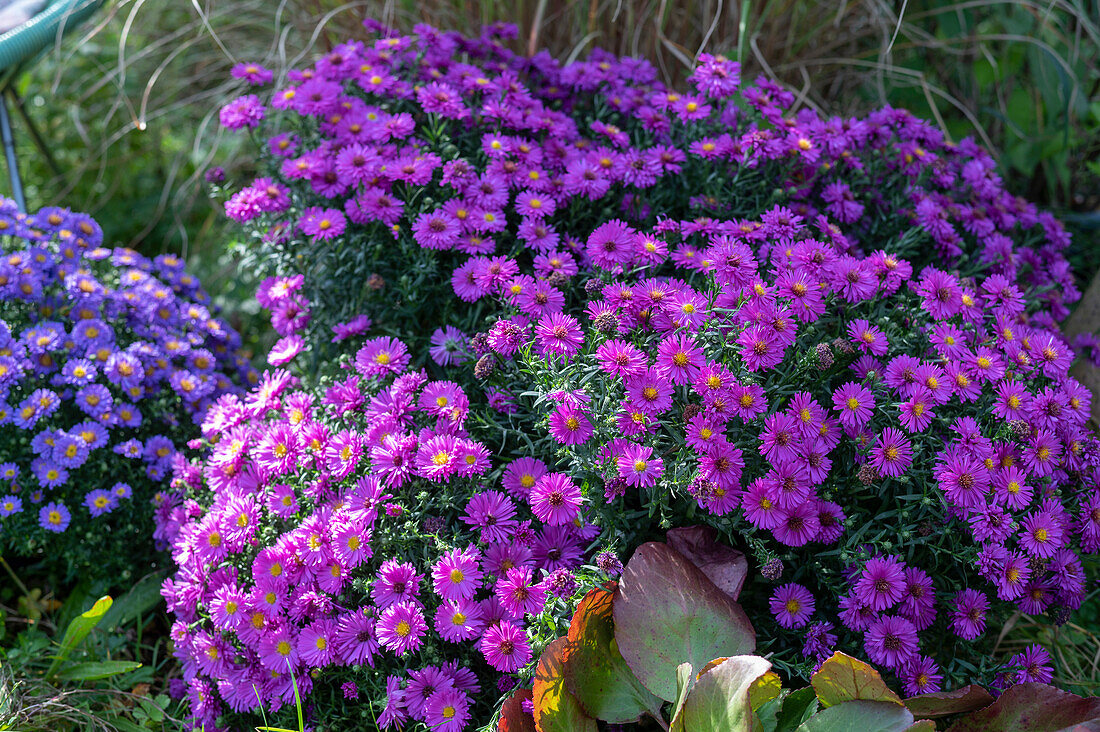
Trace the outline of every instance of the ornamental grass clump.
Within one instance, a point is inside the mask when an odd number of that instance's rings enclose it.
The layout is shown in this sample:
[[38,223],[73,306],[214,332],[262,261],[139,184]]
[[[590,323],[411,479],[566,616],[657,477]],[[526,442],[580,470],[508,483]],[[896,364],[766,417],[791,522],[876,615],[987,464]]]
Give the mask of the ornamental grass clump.
[[[1068,374],[1072,351],[1055,326],[1078,296],[1063,254],[1069,237],[1056,219],[1005,193],[990,157],[969,139],[949,144],[938,130],[902,110],[886,108],[857,119],[822,119],[765,78],[743,85],[736,62],[702,55],[689,92],[664,88],[647,62],[596,53],[577,63],[515,56],[498,43],[503,27],[471,39],[421,26],[403,36],[368,21],[369,37],[340,45],[309,68],[290,71],[272,94],[248,94],[223,108],[222,124],[261,137],[263,175],[227,193],[224,210],[254,236],[243,261],[265,277],[257,295],[281,338],[268,357],[277,369],[245,400],[224,399],[208,414],[203,455],[180,471],[181,496],[160,515],[181,571],[165,587],[198,721],[242,725],[251,709],[289,704],[294,677],[316,702],[312,718],[336,725],[362,723],[341,699],[364,695],[392,729],[408,717],[430,728],[462,729],[489,719],[501,678],[531,679],[533,656],[567,624],[572,601],[637,547],[672,527],[706,523],[754,565],[740,600],[755,627],[759,649],[787,674],[805,676],[837,649],[869,657],[914,695],[973,681],[1001,686],[1051,678],[1050,657],[1038,646],[1011,658],[992,655],[1000,625],[1016,609],[1060,621],[1082,602],[1086,578],[1080,557],[1099,548],[1098,443],[1086,427],[1090,396]],[[355,619],[375,666],[331,635]],[[370,556],[345,557],[336,529],[348,527]],[[454,611],[472,624],[466,636],[437,619]],[[457,570],[463,589],[434,584]]]
[[238,389],[253,372],[238,352],[239,336],[209,311],[209,298],[178,257],[163,254],[152,261],[131,250],[104,248],[100,228],[90,217],[61,208],[45,208],[32,215],[18,213],[13,200],[0,200],[0,501],[0,551],[36,561],[65,578],[103,579],[114,583],[148,571],[154,553],[151,503],[162,502],[177,445],[198,433],[196,423],[213,399]]

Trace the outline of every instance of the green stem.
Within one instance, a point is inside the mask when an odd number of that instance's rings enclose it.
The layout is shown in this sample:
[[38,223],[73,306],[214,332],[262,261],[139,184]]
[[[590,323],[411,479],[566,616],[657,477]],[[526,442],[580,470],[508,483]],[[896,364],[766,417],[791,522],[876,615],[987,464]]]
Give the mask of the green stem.
[[30,591],[27,587],[16,574],[10,565],[2,555],[0,555],[0,564],[2,564],[7,572],[9,574],[25,595],[29,595]]

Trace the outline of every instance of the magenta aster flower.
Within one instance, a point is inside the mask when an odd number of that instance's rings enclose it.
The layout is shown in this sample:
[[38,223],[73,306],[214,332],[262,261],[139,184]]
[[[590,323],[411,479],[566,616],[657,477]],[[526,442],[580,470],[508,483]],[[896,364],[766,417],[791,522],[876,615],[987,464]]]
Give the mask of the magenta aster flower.
[[818,517],[814,504],[809,500],[791,509],[777,508],[778,524],[773,530],[773,534],[778,541],[789,546],[802,546],[811,541],[818,535],[820,528]]
[[873,611],[878,612],[888,609],[901,600],[905,592],[905,583],[904,566],[897,558],[890,556],[869,559],[854,587],[855,596],[861,603],[870,607]]
[[505,576],[498,580],[495,587],[495,594],[508,613],[517,618],[527,614],[536,615],[541,612],[545,601],[546,591],[542,584],[534,581],[531,567],[514,567],[506,570]]
[[435,592],[444,599],[454,601],[473,598],[480,584],[482,576],[478,564],[481,555],[473,545],[469,545],[465,550],[453,549],[445,553],[433,568],[432,576]]
[[833,393],[834,408],[839,412],[842,425],[854,431],[860,430],[871,417],[875,406],[875,400],[870,390],[855,382],[847,382]]
[[872,661],[892,669],[899,669],[917,654],[918,644],[917,631],[911,622],[900,617],[890,616],[882,616],[872,622],[866,633],[865,640],[865,649]]
[[367,341],[361,349],[356,354],[355,362],[357,371],[366,377],[384,377],[391,374],[397,374],[404,370],[410,359],[406,346],[396,339],[387,337],[379,337]]
[[558,443],[572,446],[582,444],[588,441],[593,434],[593,426],[584,414],[574,406],[564,403],[558,406],[551,414],[549,421],[550,434]]
[[477,638],[482,634],[484,627],[484,614],[479,602],[472,600],[467,599],[455,601],[446,601],[439,606],[434,617],[434,627],[443,639],[454,643],[471,640]]
[[559,355],[567,358],[577,353],[584,341],[583,333],[578,322],[573,317],[560,313],[552,313],[539,319],[535,326],[535,339],[543,355]]
[[305,343],[303,337],[296,335],[290,335],[279,340],[268,353],[268,362],[273,366],[280,366],[289,362],[300,353],[304,348]]
[[482,636],[479,647],[490,666],[503,673],[512,673],[526,666],[531,660],[531,650],[524,631],[507,621],[500,621],[490,626]]
[[298,220],[298,225],[301,231],[315,241],[324,241],[338,236],[344,233],[347,224],[345,216],[340,210],[332,208],[308,207],[303,212],[302,217]]
[[652,488],[663,473],[664,467],[662,458],[652,456],[652,447],[631,443],[627,443],[615,459],[620,475],[629,485],[641,488]]
[[903,667],[899,675],[903,681],[905,693],[910,696],[936,692],[940,691],[943,677],[939,666],[929,656],[915,655]]
[[454,688],[444,688],[435,692],[428,698],[423,710],[423,718],[430,729],[440,732],[461,732],[466,729],[466,725],[470,718],[469,707],[469,699],[466,694]]
[[495,491],[487,491],[473,495],[468,503],[461,520],[468,525],[480,528],[482,541],[487,543],[506,542],[517,523],[515,518],[516,512],[515,506],[505,494]]
[[582,499],[581,490],[569,476],[558,473],[549,473],[538,479],[531,491],[528,499],[533,513],[543,523],[553,526],[572,523],[578,515]]
[[375,627],[375,631],[379,644],[399,655],[415,650],[420,647],[427,628],[420,606],[414,602],[404,601],[390,606],[384,609],[379,617]]
[[796,628],[804,626],[812,615],[815,607],[813,595],[803,586],[795,583],[788,583],[777,588],[772,595],[769,605],[771,612],[782,627],[787,628]]
[[641,374],[625,377],[624,382],[627,398],[634,409],[648,415],[657,416],[668,410],[672,404],[672,385],[670,381],[662,376],[656,370],[650,369]]
[[1019,535],[1019,544],[1029,555],[1042,559],[1049,559],[1064,543],[1064,535],[1062,526],[1049,511],[1033,511],[1023,520],[1022,529]]
[[877,469],[880,475],[888,477],[898,477],[905,473],[912,463],[912,450],[911,443],[906,439],[901,431],[894,428],[885,428],[878,436],[870,454],[871,460],[871,465]]

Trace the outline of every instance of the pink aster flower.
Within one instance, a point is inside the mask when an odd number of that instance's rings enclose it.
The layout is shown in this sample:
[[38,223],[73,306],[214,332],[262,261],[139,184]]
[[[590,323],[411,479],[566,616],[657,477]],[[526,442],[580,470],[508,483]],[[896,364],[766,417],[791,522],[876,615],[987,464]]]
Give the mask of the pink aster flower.
[[421,608],[414,602],[405,601],[392,605],[384,609],[379,617],[375,627],[375,632],[380,645],[392,651],[399,656],[419,648],[427,628]]
[[557,473],[547,473],[536,481],[528,497],[533,514],[545,524],[553,526],[572,523],[578,515],[582,499],[581,490],[569,476]]
[[339,209],[329,209],[318,207],[307,207],[298,222],[298,226],[302,232],[315,241],[324,241],[341,235],[346,230],[346,217]]
[[302,337],[297,335],[291,335],[281,339],[275,343],[268,355],[268,362],[274,366],[280,366],[289,362],[300,353],[304,348],[304,341]]
[[503,673],[511,673],[519,670],[530,662],[532,654],[524,631],[508,621],[499,621],[488,628],[482,636],[479,647],[490,666]]
[[546,591],[542,584],[534,581],[532,567],[514,567],[506,570],[505,576],[497,581],[494,592],[506,611],[516,618],[527,614],[536,615],[541,612],[545,601]]
[[399,340],[388,337],[378,337],[367,341],[357,353],[355,359],[356,370],[364,376],[381,378],[388,375],[401,373],[409,363],[410,357],[406,346]]
[[558,443],[572,446],[586,443],[593,434],[593,426],[582,411],[571,405],[562,403],[551,414],[549,421],[550,434]]
[[917,654],[918,646],[918,639],[916,630],[912,623],[903,618],[891,616],[882,616],[871,623],[865,637],[865,648],[871,660],[888,668],[897,669],[901,667]]
[[433,568],[432,576],[435,592],[444,599],[453,601],[472,599],[480,585],[482,575],[479,566],[480,554],[473,545],[469,545],[465,550],[453,549],[445,553]]
[[559,355],[567,358],[577,353],[584,341],[583,333],[578,322],[573,317],[560,313],[552,313],[539,319],[535,326],[535,336],[536,342],[543,355]]
[[631,443],[627,443],[616,458],[616,463],[620,475],[629,485],[641,488],[652,488],[663,473],[664,466],[661,458],[652,456],[652,447]]
[[870,607],[873,611],[878,612],[888,609],[901,600],[905,592],[904,566],[897,558],[890,556],[869,559],[855,585],[855,595],[861,603]]

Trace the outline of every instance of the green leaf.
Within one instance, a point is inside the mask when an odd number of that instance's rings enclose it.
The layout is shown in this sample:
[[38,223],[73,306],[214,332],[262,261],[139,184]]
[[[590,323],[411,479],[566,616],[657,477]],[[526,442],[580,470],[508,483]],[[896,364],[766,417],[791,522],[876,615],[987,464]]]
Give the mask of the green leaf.
[[164,573],[157,573],[146,576],[133,585],[128,592],[113,602],[111,607],[101,621],[104,628],[110,628],[121,627],[128,622],[148,613],[163,602],[161,594],[161,587],[164,577]]
[[[1030,732],[1055,732],[1071,726],[1100,721],[1100,698],[1083,698],[1045,684],[1025,683],[1011,686],[991,705],[964,718],[949,728],[949,732],[1014,732],[1021,729]],[[1095,724],[1088,728],[1095,729]]]
[[588,715],[606,722],[616,724],[635,722],[648,710],[660,710],[661,702],[642,685],[623,659],[615,644],[612,603],[613,595],[608,589],[598,588],[589,592],[578,606],[571,621],[567,643],[563,648],[563,666],[567,686]]
[[125,732],[149,732],[149,729],[141,726],[126,718],[117,716],[102,720],[112,728]]
[[67,629],[62,639],[59,652],[46,674],[47,679],[53,678],[68,658],[75,647],[80,644],[102,619],[105,614],[110,608],[113,602],[111,596],[102,596],[91,608],[72,620]]
[[673,703],[672,714],[671,732],[684,732],[682,709],[688,695],[694,686],[696,680],[690,663],[685,662],[679,665],[676,670],[677,686],[677,696]]
[[792,732],[808,718],[817,712],[818,706],[816,692],[811,685],[791,692],[784,700],[777,716],[776,732]]
[[754,718],[749,691],[751,686],[770,669],[772,663],[758,656],[745,655],[728,658],[701,675],[689,694],[682,711],[684,730],[706,730],[714,732],[751,732]]
[[913,715],[903,706],[891,702],[871,701],[849,701],[829,707],[809,718],[797,728],[797,732],[848,732],[856,729],[860,732],[905,732],[914,722]]
[[534,682],[533,697],[535,725],[538,732],[597,732],[595,720],[584,713],[579,703],[566,686],[562,663],[563,647],[568,641],[568,637],[560,637],[546,646],[537,664]]
[[755,646],[755,633],[744,611],[731,597],[723,592],[685,557],[667,545],[650,542],[638,548],[624,570],[614,598],[615,637],[622,656],[645,687],[662,699],[673,702],[677,694],[676,669],[683,662],[690,662],[693,668],[703,668],[711,659],[752,653]]
[[106,678],[129,672],[142,667],[141,663],[129,661],[115,661],[88,662],[71,664],[64,667],[56,674],[56,678],[65,681],[88,681]]
[[868,664],[838,651],[821,665],[817,672],[811,678],[811,683],[821,704],[825,707],[856,700],[889,702],[901,706],[903,701],[889,689],[876,670]]
[[905,699],[904,703],[917,718],[934,718],[954,714],[969,712],[985,707],[993,703],[994,699],[988,692],[978,685],[969,685],[954,691],[930,693]]

